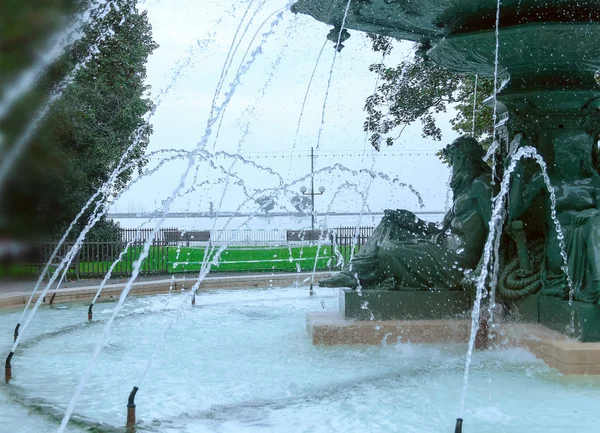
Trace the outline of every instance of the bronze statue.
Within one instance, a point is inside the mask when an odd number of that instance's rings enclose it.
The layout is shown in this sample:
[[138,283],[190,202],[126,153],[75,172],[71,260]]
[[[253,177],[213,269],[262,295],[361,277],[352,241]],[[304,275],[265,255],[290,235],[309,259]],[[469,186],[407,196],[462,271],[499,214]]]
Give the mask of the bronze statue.
[[[593,148],[595,141],[591,135],[581,131],[573,132],[566,132],[553,139],[554,155],[554,164],[549,166],[548,175],[556,196],[556,216],[562,227],[569,275],[573,285],[575,300],[591,303],[600,303],[600,177],[594,168],[592,160]],[[540,172],[533,175],[526,185],[523,174],[523,164],[519,164],[513,176],[510,198],[509,216],[511,220],[516,220],[528,209],[536,198],[543,196],[546,201],[545,257],[542,263],[541,278],[542,287],[540,294],[568,298],[568,288],[557,230],[550,216],[551,208],[548,189]]]
[[406,210],[386,210],[382,220],[366,243],[343,271],[328,279],[320,281],[320,287],[361,287],[366,289],[425,290],[434,288],[459,289],[466,272],[475,268],[479,262],[488,231],[491,209],[490,169],[483,161],[483,149],[475,139],[468,137],[460,137],[443,150],[453,169],[451,184],[453,195],[453,206],[444,218],[441,228],[417,218],[413,213]]

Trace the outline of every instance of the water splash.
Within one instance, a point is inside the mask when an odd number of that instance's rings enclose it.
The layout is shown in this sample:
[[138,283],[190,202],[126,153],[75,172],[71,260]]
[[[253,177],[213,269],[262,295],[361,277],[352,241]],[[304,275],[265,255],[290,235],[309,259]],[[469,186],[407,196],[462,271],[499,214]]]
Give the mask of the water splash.
[[[100,53],[99,47],[101,43],[114,35],[114,31],[110,28],[106,28],[101,30],[93,44],[91,44],[85,57],[79,62],[75,66],[67,76],[58,84],[27,126],[24,131],[16,140],[4,157],[0,165],[0,194],[12,168],[14,168],[18,159],[23,153],[30,143],[32,138],[56,101],[60,99],[65,91],[75,79],[80,70],[83,68]],[[97,15],[94,19],[100,20],[104,18],[111,8],[119,9],[115,3],[109,1],[105,3],[106,8],[99,10]]]
[[475,133],[476,115],[477,100],[478,80],[478,76],[476,73],[475,77],[474,94],[473,108],[472,121],[472,136],[475,137]]
[[[497,139],[496,135],[497,121],[497,111],[498,77],[499,55],[499,30],[500,20],[501,0],[497,0],[497,4],[495,28],[495,51],[494,74],[493,117],[493,140]],[[491,184],[494,185],[495,183],[496,171],[496,161],[495,150],[492,154],[492,175]]]
[[328,41],[325,40],[320,50],[308,83],[304,98],[302,104],[293,142],[292,149],[290,153],[290,163],[288,167],[288,175],[290,171],[292,164],[292,154],[295,149],[303,116],[306,104],[315,75],[321,58]]
[[[332,81],[333,73],[338,53],[338,49],[335,49],[329,74],[324,100],[322,107],[321,117],[321,121],[318,134],[317,143],[314,150],[318,151],[320,146],[322,134],[325,122],[325,115],[328,98],[331,85]],[[344,28],[349,10],[352,0],[348,0],[338,36],[337,43],[336,47],[339,47],[341,42],[341,38]]]
[[223,103],[217,107],[211,106],[211,115],[208,119],[205,134],[198,143],[196,149],[191,153],[186,170],[182,173],[179,183],[169,198],[165,200],[163,215],[157,222],[153,229],[152,234],[144,244],[143,250],[139,257],[134,263],[132,275],[122,292],[111,316],[107,321],[91,359],[81,378],[79,383],[70,401],[57,433],[62,433],[65,429],[98,357],[108,337],[115,318],[122,307],[131,289],[133,282],[139,275],[142,262],[147,257],[152,239],[164,221],[175,196],[183,188],[188,175],[195,164],[196,156],[205,147],[214,127],[225,108],[233,97],[242,77],[250,68],[256,59],[262,52],[262,46],[273,33],[282,16],[282,12],[272,24],[270,30],[264,33],[260,44],[253,52],[251,57],[241,69],[230,85],[230,89],[225,93]]
[[[7,85],[0,101],[0,120],[4,119],[13,107],[15,103],[23,97],[35,84],[42,76],[46,72],[47,68],[60,58],[67,48],[78,41],[84,36],[83,27],[90,21],[90,17],[94,16],[94,19],[103,19],[109,11],[112,1],[106,1],[100,0],[91,3],[89,7],[82,12],[78,14],[70,21],[68,26],[52,37],[45,48],[41,50],[39,56],[29,68],[24,71],[11,83]],[[114,3],[114,7],[118,7],[118,3]]]
[[[546,164],[541,155],[538,154],[536,149],[530,146],[525,146],[516,151],[502,178],[499,194],[493,199],[494,204],[491,218],[489,224],[489,231],[484,248],[483,262],[481,272],[476,281],[476,297],[473,308],[471,320],[471,330],[465,364],[462,395],[460,403],[459,417],[464,418],[465,401],[468,385],[469,372],[476,336],[479,329],[479,322],[481,302],[483,297],[493,251],[493,243],[496,236],[501,236],[495,231],[501,229],[500,221],[502,220],[506,199],[508,195],[511,175],[515,169],[518,162],[524,158],[531,158],[535,160],[542,171],[544,181],[549,191],[553,209],[551,216],[560,237],[564,239],[560,223],[556,217],[555,207],[556,203],[555,194],[546,170]],[[564,263],[563,270],[567,276],[570,291],[572,291],[572,284],[568,272],[566,251],[564,247],[564,240],[559,239],[561,253]]]

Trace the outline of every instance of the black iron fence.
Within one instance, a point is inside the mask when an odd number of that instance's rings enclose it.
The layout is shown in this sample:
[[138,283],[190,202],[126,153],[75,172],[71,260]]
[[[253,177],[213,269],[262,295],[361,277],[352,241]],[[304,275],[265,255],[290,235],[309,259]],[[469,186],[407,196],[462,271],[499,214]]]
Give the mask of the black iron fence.
[[373,232],[376,227],[358,227],[358,231],[356,227],[339,227],[334,230],[333,244],[338,250],[346,263],[351,257],[352,248],[354,244],[355,254],[359,251],[362,245],[364,245],[369,237]]
[[[356,253],[373,232],[374,227],[360,227],[357,232],[356,227],[338,227],[328,231],[314,230],[286,230],[220,231],[184,231],[172,228],[162,229],[155,234],[149,249],[147,258],[141,264],[140,275],[163,274],[169,273],[169,259],[175,260],[177,249],[182,246],[203,246],[212,245],[219,246],[225,243],[241,246],[265,247],[314,245],[318,243],[338,251],[346,262],[350,259],[353,245]],[[145,243],[152,235],[152,229],[123,229],[120,242],[84,242],[72,259],[67,271],[67,279],[92,278],[101,278],[111,270],[111,275],[115,277],[131,276],[134,264],[141,254]],[[16,276],[39,275],[50,260],[54,251],[57,247],[58,242],[42,242],[30,246],[29,253],[20,260],[8,264],[0,265],[0,276],[12,275]],[[74,242],[65,242],[58,250],[49,267],[46,277],[50,277],[58,268],[73,246]]]

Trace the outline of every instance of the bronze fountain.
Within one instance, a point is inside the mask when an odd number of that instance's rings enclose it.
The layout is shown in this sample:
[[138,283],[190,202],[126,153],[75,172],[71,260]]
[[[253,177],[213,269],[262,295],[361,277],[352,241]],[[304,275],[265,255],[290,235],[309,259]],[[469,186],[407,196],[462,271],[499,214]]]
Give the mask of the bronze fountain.
[[[496,127],[495,178],[482,165],[473,138],[462,137],[446,149],[454,170],[454,203],[441,229],[418,219],[408,211],[387,211],[373,237],[340,274],[321,282],[321,286],[347,287],[342,304],[347,319],[366,319],[368,314],[378,319],[444,318],[464,310],[472,301],[472,276],[478,274],[492,207],[492,190],[520,146],[533,146],[545,161],[556,204],[552,201],[539,166],[523,158],[512,175],[505,222],[501,230],[497,295],[506,315],[517,321],[539,323],[585,342],[600,342],[600,181],[598,159],[598,136],[600,132],[600,88],[597,80],[600,67],[600,0],[408,0],[351,0],[347,10],[348,0],[298,0],[291,9],[334,27],[331,34],[343,34],[342,42],[348,39],[347,29],[417,42],[424,55],[441,66],[460,73],[497,77],[498,93],[488,101],[497,107]],[[367,300],[371,305],[368,313],[359,304]],[[560,222],[561,233],[556,230],[556,221]]]

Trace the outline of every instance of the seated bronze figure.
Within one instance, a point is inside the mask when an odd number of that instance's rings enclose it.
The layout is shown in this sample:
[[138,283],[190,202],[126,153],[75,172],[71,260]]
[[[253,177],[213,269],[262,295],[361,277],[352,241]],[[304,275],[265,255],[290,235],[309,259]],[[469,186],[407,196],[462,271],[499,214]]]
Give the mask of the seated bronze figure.
[[404,210],[386,210],[384,217],[364,246],[344,269],[336,275],[319,283],[323,287],[360,287],[366,289],[425,290],[437,288],[446,290],[459,289],[466,272],[475,268],[478,264],[487,235],[491,211],[490,168],[483,161],[483,150],[477,141],[469,137],[461,137],[448,146],[443,152],[453,168],[451,184],[453,195],[453,206],[444,218],[441,228],[419,219],[411,212]]
[[[593,148],[595,141],[592,136],[583,132],[567,132],[554,138],[554,164],[549,164],[548,175],[556,197],[555,213],[562,228],[569,275],[573,285],[574,299],[583,302],[600,303],[600,178],[592,163]],[[536,173],[526,183],[523,174],[523,164],[519,164],[513,176],[510,197],[509,217],[513,220],[518,219],[531,205],[535,199],[541,196],[546,199],[545,250],[540,273],[541,285],[541,294],[568,299],[569,290],[564,268],[564,260],[561,255],[560,240],[554,223],[551,217],[552,208],[548,189],[540,172]]]

